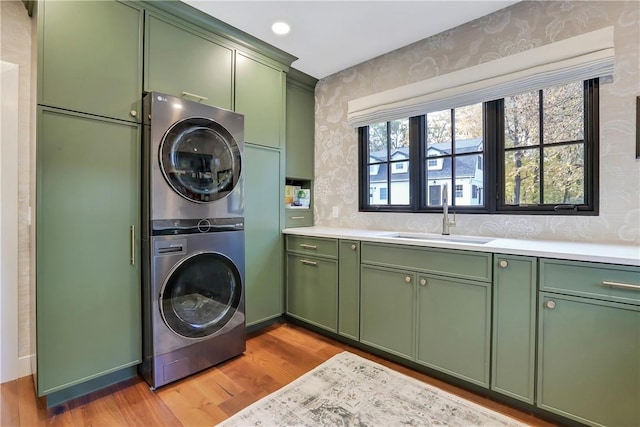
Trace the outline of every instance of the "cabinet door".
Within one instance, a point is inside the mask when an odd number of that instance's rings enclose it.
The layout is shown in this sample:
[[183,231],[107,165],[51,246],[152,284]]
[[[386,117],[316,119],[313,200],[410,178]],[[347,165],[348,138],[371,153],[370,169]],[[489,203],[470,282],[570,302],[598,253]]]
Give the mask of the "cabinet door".
[[287,314],[333,332],[337,332],[337,291],[338,269],[337,260],[287,253]]
[[303,89],[297,85],[288,84],[286,94],[287,119],[286,122],[286,175],[288,178],[309,179],[313,179],[314,173],[314,133],[315,129],[314,108],[314,95],[313,91]]
[[338,307],[339,311],[338,318],[338,333],[355,340],[359,340],[360,292],[360,242],[354,241],[341,240],[339,244],[339,290]]
[[405,358],[413,359],[414,355],[415,289],[415,275],[404,271],[387,269],[381,269],[369,266],[361,266],[361,314],[360,322],[361,342]]
[[492,374],[491,389],[517,399],[534,404],[535,347],[537,259],[530,257],[494,255],[493,313]]
[[48,1],[40,2],[41,8],[38,14],[40,39],[38,83],[39,93],[39,104],[130,121],[140,121],[142,62],[142,11],[132,4],[113,1]]
[[246,311],[247,325],[255,324],[281,315],[283,311],[282,242],[280,219],[280,192],[281,188],[280,173],[280,151],[272,149],[245,144],[244,160],[245,224],[246,251],[245,249]]
[[251,143],[273,147],[280,148],[283,139],[284,117],[284,73],[247,56],[239,52],[236,56],[236,78],[235,111],[245,115],[245,140]]
[[537,402],[539,407],[590,425],[625,426],[640,426],[640,307],[636,306],[603,302],[582,298],[540,293],[539,311],[538,382]]
[[141,298],[138,245],[139,225],[139,125],[99,120],[85,116],[65,114],[41,108],[38,117],[37,167],[37,359],[38,395],[44,395],[141,362]]
[[228,109],[232,108],[233,75],[232,71],[233,51],[215,42],[201,33],[177,26],[153,15],[149,15],[146,24],[145,80],[144,85],[146,91],[156,91],[179,97],[183,96],[210,105]]
[[484,387],[489,387],[490,314],[490,290],[489,283],[452,280],[434,276],[420,276],[418,290],[418,329],[417,362]]

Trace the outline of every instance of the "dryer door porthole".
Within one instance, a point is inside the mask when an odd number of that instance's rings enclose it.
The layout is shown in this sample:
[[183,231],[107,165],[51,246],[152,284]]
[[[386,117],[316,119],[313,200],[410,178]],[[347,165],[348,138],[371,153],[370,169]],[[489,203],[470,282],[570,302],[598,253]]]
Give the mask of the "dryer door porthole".
[[160,168],[168,184],[181,196],[188,200],[198,203],[210,203],[225,197],[233,190],[238,183],[241,169],[241,158],[239,146],[231,134],[220,124],[210,119],[201,117],[191,117],[174,123],[163,136],[159,149]]
[[160,295],[160,307],[164,321],[171,330],[181,336],[189,338],[203,338],[215,333],[229,322],[238,308],[241,301],[242,291],[241,276],[233,262],[222,254],[205,252],[191,256],[173,268],[165,282]]

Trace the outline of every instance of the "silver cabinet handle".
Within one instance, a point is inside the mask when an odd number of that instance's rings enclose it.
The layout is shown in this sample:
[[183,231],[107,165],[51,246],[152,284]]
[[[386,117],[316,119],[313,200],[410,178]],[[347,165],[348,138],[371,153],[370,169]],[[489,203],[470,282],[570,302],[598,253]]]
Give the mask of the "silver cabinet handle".
[[131,109],[130,114],[132,117],[136,117],[137,116],[137,112],[136,110],[132,110]]
[[420,284],[421,286],[425,286],[427,284],[427,280],[423,278],[421,279],[420,280]]
[[317,247],[316,245],[304,244],[300,244],[298,245],[302,248],[309,249],[317,249]]
[[301,220],[306,218],[303,216],[291,216],[290,219],[295,220]]
[[556,305],[557,304],[553,301],[550,300],[545,303],[546,308],[551,309],[555,309]]
[[351,247],[352,250],[356,250],[356,245],[354,244],[352,244]]
[[135,265],[135,226],[131,224],[130,229],[130,263],[131,265]]
[[412,282],[411,281],[411,277],[410,276],[406,276],[405,278],[405,282],[408,283]]
[[508,262],[506,260],[503,260],[499,261],[499,266],[502,268],[506,268],[508,266]]
[[613,288],[626,289],[640,291],[640,285],[629,284],[616,282],[608,281],[603,281],[601,285]]
[[316,266],[317,264],[317,262],[312,261],[304,259],[302,259],[299,261],[303,264],[312,266]]
[[193,97],[198,99],[198,102],[200,102],[204,100],[208,100],[208,98],[206,97],[191,93],[190,92],[182,91],[182,95],[184,96],[188,96]]

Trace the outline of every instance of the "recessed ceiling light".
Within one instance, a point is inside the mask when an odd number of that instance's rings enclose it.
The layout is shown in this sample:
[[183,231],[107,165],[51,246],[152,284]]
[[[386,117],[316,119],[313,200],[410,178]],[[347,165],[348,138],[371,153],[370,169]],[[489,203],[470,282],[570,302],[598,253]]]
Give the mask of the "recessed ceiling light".
[[290,25],[285,22],[280,21],[275,23],[274,23],[271,28],[274,33],[278,35],[284,35],[288,34],[290,30]]

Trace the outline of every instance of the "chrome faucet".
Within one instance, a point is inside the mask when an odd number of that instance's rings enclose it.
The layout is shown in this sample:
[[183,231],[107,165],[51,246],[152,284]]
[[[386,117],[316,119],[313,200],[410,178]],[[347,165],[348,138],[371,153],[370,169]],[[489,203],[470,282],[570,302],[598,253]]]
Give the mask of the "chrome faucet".
[[443,218],[442,222],[443,224],[442,235],[450,235],[450,227],[455,227],[456,223],[455,216],[455,210],[454,213],[454,217],[453,221],[449,220],[448,203],[448,185],[445,183],[443,187],[443,195],[442,199],[443,213]]

